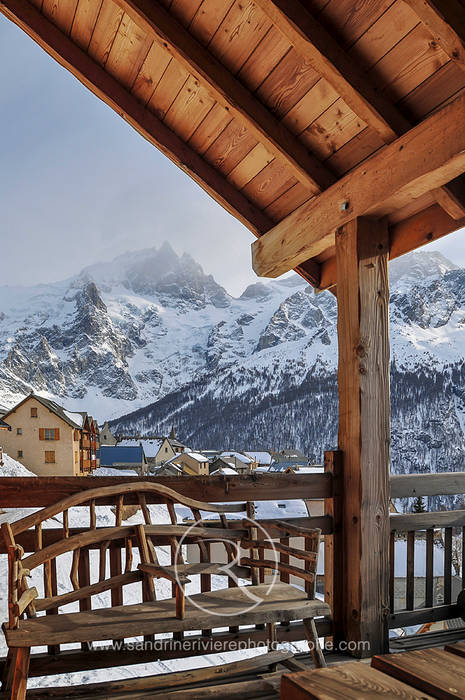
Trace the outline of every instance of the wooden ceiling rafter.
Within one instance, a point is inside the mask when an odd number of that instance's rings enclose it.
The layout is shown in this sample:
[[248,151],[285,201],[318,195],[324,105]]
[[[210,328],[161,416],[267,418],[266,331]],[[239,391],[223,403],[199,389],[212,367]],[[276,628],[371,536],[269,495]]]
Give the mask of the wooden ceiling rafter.
[[350,220],[362,216],[379,218],[389,211],[401,208],[411,201],[462,175],[465,171],[465,131],[457,128],[457,124],[465,124],[465,95],[461,95],[392,143],[377,152],[312,201],[300,207],[252,244],[253,266],[258,275],[276,277],[288,271],[305,259],[315,257],[334,245],[335,231]]
[[327,188],[336,181],[336,176],[311,153],[249,90],[172,15],[156,0],[112,0],[137,24],[155,40],[201,82],[206,84],[213,97],[235,118],[244,123],[248,130],[276,157],[282,160],[298,180],[316,192]]

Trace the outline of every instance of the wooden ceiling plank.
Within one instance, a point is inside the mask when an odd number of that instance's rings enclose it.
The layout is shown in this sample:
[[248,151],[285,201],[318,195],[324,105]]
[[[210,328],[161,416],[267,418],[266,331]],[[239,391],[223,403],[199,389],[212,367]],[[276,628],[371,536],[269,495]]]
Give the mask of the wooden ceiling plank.
[[262,210],[278,197],[297,183],[297,179],[293,177],[288,168],[280,162],[275,159],[261,170],[256,176],[249,181],[242,191],[249,199],[257,204]]
[[64,32],[69,35],[77,7],[78,0],[66,0],[66,2],[60,2],[57,0],[43,0],[42,9],[43,14],[46,16]]
[[76,78],[122,117],[145,138],[160,150],[204,189],[212,197],[256,235],[260,235],[272,225],[271,221],[194,151],[166,126],[93,59],[75,44],[31,4],[20,0],[0,0],[0,11],[9,19],[22,29],[54,59],[73,74]]
[[257,146],[257,142],[255,138],[247,129],[244,125],[236,120],[232,120],[219,136],[214,140],[212,144],[204,154],[205,159],[226,176]]
[[343,99],[360,118],[380,133],[386,143],[392,142],[397,135],[406,131],[409,125],[392,104],[376,93],[354,62],[323,27],[297,0],[256,0],[257,4],[282,31],[300,54],[308,59],[319,74],[329,82]]
[[362,0],[354,3],[354,0],[330,0],[319,15],[319,21],[344,49],[349,49],[393,4],[394,0]]
[[365,129],[367,125],[359,118],[340,97],[322,114],[304,130],[300,136],[301,140],[323,161],[328,158],[335,152],[354,137]]
[[[390,260],[394,259],[456,231],[465,226],[465,217],[459,221],[450,217],[438,204],[434,204],[424,210],[389,227],[389,235],[390,247],[389,256]],[[329,289],[337,284],[336,259],[332,256],[319,265],[321,269],[320,286],[321,290]]]
[[[203,0],[189,27],[190,32],[205,46],[209,44],[227,14],[234,3],[234,0]],[[191,0],[186,1],[191,2]]]
[[271,28],[271,23],[266,16],[261,13],[253,1],[235,0],[208,45],[209,51],[216,56],[231,73],[236,74],[240,69],[260,42]]
[[292,187],[272,202],[264,209],[264,213],[272,219],[276,223],[313,197],[306,188],[301,183],[297,183]]
[[178,62],[172,58],[169,63],[154,91],[148,103],[148,108],[156,114],[159,118],[163,120],[166,114],[187,81],[189,77],[189,72]]
[[153,39],[144,32],[129,16],[125,14],[122,19],[116,36],[114,40],[106,62],[105,68],[119,80],[124,85],[128,88],[132,87],[153,43]]
[[151,47],[140,69],[132,88],[132,92],[144,105],[149,102],[171,59],[170,54],[163,49],[157,42],[153,42]]
[[420,22],[409,34],[400,41],[381,59],[373,66],[367,74],[367,79],[378,86],[379,90],[394,104],[440,69],[449,60],[446,54],[436,42],[432,41],[429,33]]
[[287,39],[278,28],[272,26],[268,32],[251,54],[240,70],[237,76],[252,92],[255,91],[275,68],[289,51],[291,46]]
[[460,90],[465,89],[465,72],[462,72],[453,61],[450,61],[439,70],[413,90],[400,101],[399,106],[401,106],[404,113],[409,115],[411,121],[419,121],[443,106],[449,100],[454,98]]
[[87,51],[100,10],[102,4],[102,0],[95,2],[95,0],[79,0],[70,33],[73,40],[83,49]]
[[227,178],[237,189],[241,189],[273,160],[273,155],[260,143],[255,146],[235,168],[228,174]]
[[103,66],[105,65],[112,46],[124,14],[123,10],[115,6],[112,0],[103,0],[92,35],[88,48],[88,53],[92,58]]
[[363,34],[348,51],[348,55],[354,57],[367,71],[388,53],[400,41],[419,24],[419,19],[407,3],[402,0],[397,0]]
[[292,47],[262,82],[256,92],[260,99],[274,115],[281,119],[297,104],[320,79],[319,75],[308,61]]
[[408,4],[414,11],[422,22],[428,29],[436,42],[440,45],[443,50],[461,69],[465,71],[465,7],[457,0],[409,0]]
[[206,83],[217,101],[230,111],[231,115],[247,125],[247,129],[275,155],[286,162],[297,179],[319,189],[324,189],[335,181],[334,176],[290,133],[248,89],[244,86],[172,16],[155,0],[114,0],[142,28],[156,37],[182,66]]
[[196,129],[190,138],[188,142],[194,149],[197,152],[202,155],[208,150],[219,134],[221,134],[232,121],[231,114],[221,105],[216,102],[210,111]]
[[465,123],[465,96],[460,96],[402,136],[376,153],[308,204],[302,206],[254,243],[252,247],[254,270],[261,276],[275,277],[286,272],[302,262],[319,254],[333,243],[336,229],[345,223],[359,216],[368,215],[392,197],[396,197],[398,205],[402,194],[405,203],[442,185],[465,172],[465,131],[457,128],[457,124]]
[[177,133],[183,140],[188,141],[197,127],[213,107],[214,101],[209,92],[191,75],[186,82],[167,112],[164,119],[164,123]]

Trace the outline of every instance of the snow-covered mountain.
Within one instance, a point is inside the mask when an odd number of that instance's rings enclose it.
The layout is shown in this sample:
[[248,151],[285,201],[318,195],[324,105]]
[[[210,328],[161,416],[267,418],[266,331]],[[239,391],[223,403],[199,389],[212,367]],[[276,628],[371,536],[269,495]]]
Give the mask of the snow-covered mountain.
[[[297,276],[250,285],[238,299],[232,297],[188,255],[178,256],[166,242],[161,248],[135,252],[85,269],[78,276],[60,283],[28,288],[0,287],[0,404],[11,405],[32,388],[51,395],[72,409],[87,409],[100,419],[113,418],[115,428],[133,431],[164,432],[174,421],[180,436],[194,446],[263,448],[297,446],[319,460],[323,450],[336,443],[336,301],[330,292],[316,296],[311,288]],[[456,267],[438,253],[415,252],[391,263],[392,398],[393,402],[393,467],[399,471],[426,469],[465,469],[461,459],[465,451],[465,270]]]

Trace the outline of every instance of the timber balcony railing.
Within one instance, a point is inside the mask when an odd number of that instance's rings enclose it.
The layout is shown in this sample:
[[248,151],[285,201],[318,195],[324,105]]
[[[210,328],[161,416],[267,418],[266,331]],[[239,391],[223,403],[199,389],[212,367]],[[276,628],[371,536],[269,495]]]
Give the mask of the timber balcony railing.
[[[460,618],[465,612],[461,605],[457,604],[457,598],[464,586],[465,576],[465,509],[402,514],[392,513],[390,517],[390,623],[389,628],[402,628],[421,625],[426,633],[432,623]],[[391,499],[461,495],[465,493],[465,472],[391,476]]]
[[[281,581],[292,579],[292,567],[302,567],[304,563],[285,552],[292,551],[292,527],[320,528],[324,543],[324,558],[320,557],[317,593],[323,594],[332,611],[331,618],[317,619],[317,629],[320,637],[341,639],[342,620],[347,603],[344,582],[346,567],[344,562],[343,497],[341,489],[343,464],[341,452],[333,451],[325,453],[325,472],[315,474],[297,474],[265,473],[240,476],[153,477],[144,479],[123,477],[35,477],[34,488],[28,488],[30,478],[1,478],[0,509],[45,507],[73,494],[97,486],[107,486],[130,481],[151,481],[166,486],[194,499],[222,503],[242,501],[306,501],[311,515],[290,517],[284,513],[280,518],[261,517],[258,508],[257,523],[263,523],[271,533],[278,520],[289,525],[289,537],[281,537],[276,527],[276,537],[281,544],[279,559],[285,570],[280,572]],[[465,526],[465,510],[446,512],[390,515],[390,568],[389,585],[391,608],[387,626],[385,611],[379,611],[380,626],[386,638],[388,629],[424,624],[461,617],[456,595],[462,588],[465,558],[462,545]],[[72,649],[49,648],[47,653],[36,653],[31,656],[30,676],[43,675],[146,662],[154,659],[154,651],[124,649],[95,651]],[[157,647],[156,658],[163,659],[225,651],[236,649],[241,640],[260,642],[266,640],[266,631],[258,624],[254,629],[240,627],[215,630],[190,637],[190,646],[174,649]],[[391,498],[414,498],[418,496],[452,495],[465,493],[465,472],[452,474],[395,476],[391,477]],[[289,642],[305,639],[302,621],[279,624],[277,632],[278,641]],[[109,549],[110,575],[116,575],[126,544],[115,539]],[[55,543],[63,537],[63,527],[58,524],[43,530],[43,547]],[[17,539],[27,554],[35,550],[34,531],[26,531]],[[101,546],[97,544],[81,551],[81,565],[85,568],[92,549]],[[46,582],[55,591],[56,569],[51,569],[52,582]],[[0,538],[0,556],[6,557],[6,545]],[[146,503],[162,502],[154,493]],[[69,535],[78,534],[83,528],[70,528]],[[154,545],[165,546],[169,543],[161,538]],[[259,551],[260,559],[267,559],[265,552]],[[92,607],[90,598],[83,603]],[[130,497],[124,505],[132,506]],[[421,576],[416,575],[422,563]]]

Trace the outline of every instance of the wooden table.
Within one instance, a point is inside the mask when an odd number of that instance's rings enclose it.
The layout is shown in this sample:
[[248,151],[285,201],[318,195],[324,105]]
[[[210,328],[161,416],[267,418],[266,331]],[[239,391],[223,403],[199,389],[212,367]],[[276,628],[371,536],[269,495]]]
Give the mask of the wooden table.
[[443,650],[435,648],[372,657],[371,665],[360,662],[351,662],[323,669],[286,674],[281,678],[281,700],[352,700],[384,698],[395,698],[401,700],[424,700],[434,698],[445,700],[465,700],[465,641],[448,647]]

